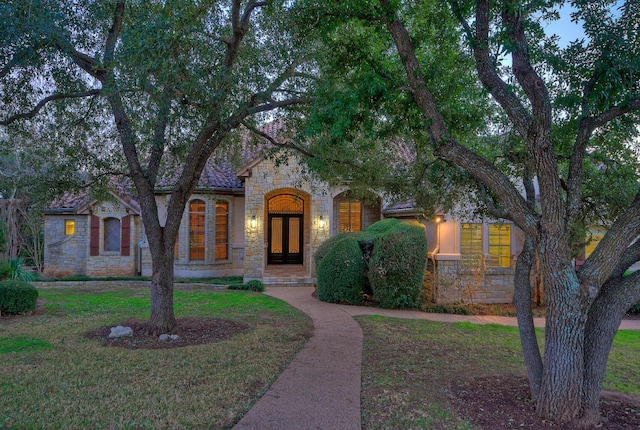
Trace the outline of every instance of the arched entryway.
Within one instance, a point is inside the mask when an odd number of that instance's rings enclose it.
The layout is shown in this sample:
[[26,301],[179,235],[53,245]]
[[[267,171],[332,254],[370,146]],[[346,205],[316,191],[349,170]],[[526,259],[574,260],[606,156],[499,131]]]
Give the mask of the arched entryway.
[[267,263],[276,265],[289,264],[304,265],[305,225],[305,209],[308,204],[304,195],[288,190],[284,190],[279,193],[266,197],[267,221]]

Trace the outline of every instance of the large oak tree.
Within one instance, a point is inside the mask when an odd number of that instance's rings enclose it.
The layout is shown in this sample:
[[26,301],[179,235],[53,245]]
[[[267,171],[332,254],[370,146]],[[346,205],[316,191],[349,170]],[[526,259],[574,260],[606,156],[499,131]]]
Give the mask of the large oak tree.
[[[640,33],[637,28],[640,4],[634,1],[570,1],[587,37],[562,48],[544,33],[543,23],[556,12],[562,1],[456,0],[437,2],[373,0],[344,3],[306,2],[305,16],[323,17],[313,25],[329,52],[340,52],[335,46],[357,37],[378,43],[370,51],[354,49],[336,59],[323,78],[335,80],[329,87],[345,96],[325,97],[331,103],[318,106],[319,117],[331,110],[343,111],[353,121],[342,129],[366,122],[367,103],[387,111],[370,111],[382,125],[399,120],[415,121],[415,115],[399,115],[395,110],[419,112],[420,130],[408,130],[411,139],[428,142],[432,156],[469,173],[479,186],[475,190],[492,215],[515,222],[528,239],[516,265],[516,298],[527,371],[539,414],[546,419],[590,425],[599,420],[599,397],[611,342],[626,311],[640,299],[640,271],[624,276],[629,267],[640,260],[640,191],[637,178],[637,145],[640,104]],[[475,101],[476,86],[470,85],[468,93],[443,84],[467,75],[464,51],[472,61],[477,81],[491,97],[487,111],[492,113],[491,104],[500,109],[513,139],[491,133],[499,128],[496,116],[485,116],[488,127],[474,129],[486,137],[479,140],[462,131],[455,112]],[[539,352],[532,324],[529,275],[536,252],[539,257],[547,310],[544,354]],[[573,262],[577,226],[583,226],[606,206],[608,232],[578,271]],[[605,182],[610,174],[606,169],[627,169],[619,189],[603,193],[598,181]],[[371,83],[369,97],[362,97],[342,83],[356,81],[359,74],[363,83]],[[365,140],[359,149],[349,142],[354,161],[370,158],[366,151],[377,147]],[[452,19],[458,23],[459,39],[437,34],[440,27],[449,28]],[[314,134],[327,142],[338,142],[321,132]],[[460,52],[460,62],[449,61],[454,51]],[[438,49],[438,43],[448,43],[448,49]],[[406,93],[412,102],[406,105]]]
[[[3,27],[0,31],[0,94],[3,101],[0,125],[16,128],[27,123],[37,126],[39,118],[59,128],[72,129],[84,128],[84,137],[114,138],[121,148],[106,146],[104,152],[121,151],[126,161],[126,170],[136,189],[152,259],[151,302],[151,323],[161,331],[170,330],[175,324],[173,305],[173,250],[185,206],[208,159],[242,123],[276,109],[298,105],[307,101],[301,90],[309,78],[305,73],[304,39],[291,39],[286,21],[288,2],[272,0],[187,1],[117,0],[67,2],[55,0],[9,0],[0,5]],[[162,222],[153,192],[168,156],[178,170],[167,209],[166,221]],[[65,140],[62,135],[58,145],[83,145],[89,141]]]

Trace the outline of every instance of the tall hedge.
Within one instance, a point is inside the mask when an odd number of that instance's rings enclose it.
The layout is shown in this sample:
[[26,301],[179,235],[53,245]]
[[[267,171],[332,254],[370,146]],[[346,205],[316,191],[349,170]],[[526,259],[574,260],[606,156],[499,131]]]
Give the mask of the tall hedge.
[[29,312],[35,309],[38,296],[38,291],[34,286],[27,282],[16,280],[6,280],[4,281],[0,281],[0,314],[17,314]]
[[418,224],[397,223],[385,232],[378,235],[374,240],[373,250],[369,263],[368,277],[374,297],[382,308],[415,308],[420,305],[422,285],[426,262],[427,250],[426,237],[424,227]]
[[344,235],[341,239],[335,242],[324,255],[317,268],[317,286],[318,298],[322,301],[334,303],[340,303],[357,304],[363,302],[361,293],[364,289],[366,284],[366,265],[356,235]]

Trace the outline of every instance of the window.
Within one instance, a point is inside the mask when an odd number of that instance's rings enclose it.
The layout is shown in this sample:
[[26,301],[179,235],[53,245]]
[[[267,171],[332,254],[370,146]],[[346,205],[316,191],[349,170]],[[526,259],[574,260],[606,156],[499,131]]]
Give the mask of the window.
[[65,235],[74,235],[75,233],[75,221],[73,220],[65,220]]
[[483,240],[482,229],[483,225],[479,223],[463,223],[461,226],[461,238],[460,251],[464,260],[476,260],[479,256],[483,256]]
[[338,206],[338,232],[353,231],[360,231],[362,227],[362,206],[361,202],[353,199],[340,200]]
[[201,200],[192,200],[189,204],[189,224],[190,228],[189,233],[189,260],[205,260],[205,202]]
[[490,260],[489,265],[493,267],[509,268],[511,264],[511,245],[510,241],[511,237],[510,230],[510,224],[489,224],[489,250]]
[[216,201],[216,211],[215,215],[216,219],[215,242],[215,260],[224,260],[228,259],[228,253],[229,231],[228,225],[229,213],[229,203],[225,201]]
[[591,255],[606,233],[606,229],[599,227],[592,227],[594,228],[589,228],[587,236],[588,241],[585,247],[585,258],[587,258]]
[[121,244],[121,224],[119,219],[115,218],[105,218],[104,221],[103,241],[103,245],[104,251],[114,251],[119,252]]

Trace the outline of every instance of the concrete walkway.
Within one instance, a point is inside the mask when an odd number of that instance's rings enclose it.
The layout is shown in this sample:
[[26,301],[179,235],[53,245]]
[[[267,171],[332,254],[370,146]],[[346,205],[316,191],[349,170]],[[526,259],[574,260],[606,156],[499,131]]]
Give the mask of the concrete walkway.
[[363,335],[359,324],[340,307],[319,301],[312,297],[313,287],[268,287],[266,294],[279,298],[304,312],[312,318],[314,326],[313,335],[306,345],[264,395],[234,428],[239,430],[250,429],[270,430],[309,429],[328,430],[332,429],[361,430],[360,403],[362,346]]
[[[352,317],[359,315],[375,315],[411,319],[423,319],[440,322],[470,322],[480,324],[496,324],[517,326],[516,317],[480,316],[469,316],[446,314],[433,314],[417,311],[387,310],[380,308],[327,304],[312,297],[313,287],[268,287],[266,294],[283,300],[312,317],[314,328],[313,336],[265,394],[234,428],[240,430],[255,429],[300,430],[305,429],[338,430],[361,429],[360,403],[362,348],[363,335],[359,325]],[[640,320],[623,320],[620,329],[640,330]],[[544,327],[544,319],[538,318],[534,319],[535,326]]]

